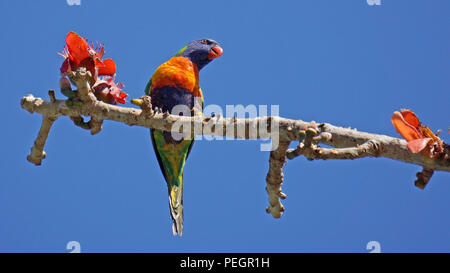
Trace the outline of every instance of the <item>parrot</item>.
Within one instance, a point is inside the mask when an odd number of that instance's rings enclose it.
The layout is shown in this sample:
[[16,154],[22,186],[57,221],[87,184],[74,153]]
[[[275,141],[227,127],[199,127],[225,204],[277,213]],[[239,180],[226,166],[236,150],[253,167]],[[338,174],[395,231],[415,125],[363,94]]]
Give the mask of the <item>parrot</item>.
[[[158,109],[163,112],[168,112],[172,113],[172,109],[178,105],[183,105],[192,110],[191,114],[201,114],[203,109],[204,100],[202,91],[199,86],[199,71],[214,59],[220,57],[223,53],[223,49],[216,41],[209,39],[199,39],[189,43],[175,54],[172,58],[159,66],[151,77],[145,88],[145,95],[150,96],[153,109]],[[194,139],[183,139],[181,135],[175,138],[173,133],[159,130],[150,129],[151,142],[158,162],[168,188],[170,214],[173,221],[172,227],[173,235],[177,235],[181,236],[183,231],[183,176],[185,163],[193,146]],[[139,106],[143,101],[134,99],[130,102]]]

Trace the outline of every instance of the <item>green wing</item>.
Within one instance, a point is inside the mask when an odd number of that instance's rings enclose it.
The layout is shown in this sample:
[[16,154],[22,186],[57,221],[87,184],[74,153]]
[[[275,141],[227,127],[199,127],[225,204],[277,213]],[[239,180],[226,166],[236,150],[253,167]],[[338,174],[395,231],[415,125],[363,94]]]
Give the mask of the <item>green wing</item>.
[[150,94],[150,90],[152,83],[151,79],[150,79],[146,86],[144,91],[145,95],[149,96]]

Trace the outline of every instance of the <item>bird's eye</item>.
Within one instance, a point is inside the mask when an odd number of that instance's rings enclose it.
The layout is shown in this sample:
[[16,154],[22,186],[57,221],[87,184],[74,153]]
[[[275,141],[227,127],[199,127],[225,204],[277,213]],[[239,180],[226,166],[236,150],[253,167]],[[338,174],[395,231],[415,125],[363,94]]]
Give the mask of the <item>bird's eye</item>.
[[208,43],[206,39],[202,39],[201,42],[203,44],[207,44]]

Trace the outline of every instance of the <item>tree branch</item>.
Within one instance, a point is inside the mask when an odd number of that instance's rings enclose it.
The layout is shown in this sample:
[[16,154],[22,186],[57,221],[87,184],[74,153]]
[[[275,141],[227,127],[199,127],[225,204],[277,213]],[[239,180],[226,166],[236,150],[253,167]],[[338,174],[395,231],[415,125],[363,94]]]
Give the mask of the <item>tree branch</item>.
[[290,141],[285,142],[281,142],[276,150],[270,152],[269,167],[268,173],[266,177],[266,190],[268,194],[269,198],[269,207],[266,208],[266,212],[271,214],[275,218],[280,218],[284,211],[284,207],[282,204],[280,199],[285,199],[286,195],[282,193],[281,188],[284,177],[283,170],[284,165],[286,161],[286,152],[289,146]]
[[[208,135],[250,139],[262,139],[271,138],[274,150],[270,152],[269,169],[266,179],[270,205],[266,210],[275,218],[281,217],[284,209],[279,199],[286,196],[280,191],[283,180],[283,168],[286,157],[292,159],[300,155],[304,155],[309,159],[354,159],[364,157],[384,157],[421,166],[425,169],[418,174],[417,186],[423,188],[429,180],[433,172],[438,170],[450,172],[450,148],[448,148],[444,156],[437,159],[430,159],[420,154],[414,154],[409,151],[404,140],[383,135],[360,132],[355,129],[338,127],[327,123],[318,124],[313,121],[309,122],[288,119],[275,116],[267,116],[250,119],[197,116],[192,117],[173,115],[152,109],[150,98],[144,95],[139,101],[140,109],[110,105],[97,100],[94,95],[89,84],[91,76],[89,72],[81,70],[71,73],[69,77],[79,90],[73,91],[77,96],[68,100],[56,100],[53,90],[49,92],[50,100],[48,101],[29,95],[24,96],[21,101],[21,107],[31,113],[40,113],[43,118],[42,125],[30,154],[27,159],[38,166],[46,155],[43,149],[52,124],[59,116],[68,116],[80,127],[91,130],[92,135],[101,131],[103,120],[112,120],[130,125],[182,133],[187,137],[194,135]],[[299,146],[295,149],[288,150],[289,144],[293,141],[299,141]],[[318,146],[319,142],[335,148],[323,148]],[[84,122],[82,116],[91,116],[90,122]]]
[[27,156],[27,160],[36,165],[41,165],[42,159],[46,158],[46,154],[43,149],[49,134],[51,127],[53,123],[56,119],[44,115],[43,114],[41,127],[38,134],[33,146],[32,146],[30,154]]

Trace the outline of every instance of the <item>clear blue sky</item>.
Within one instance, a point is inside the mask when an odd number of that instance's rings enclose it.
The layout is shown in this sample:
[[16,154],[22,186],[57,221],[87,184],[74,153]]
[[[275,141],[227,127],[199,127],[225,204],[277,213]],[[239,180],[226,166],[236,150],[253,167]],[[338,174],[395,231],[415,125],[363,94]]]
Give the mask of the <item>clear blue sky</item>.
[[264,188],[269,153],[259,151],[259,141],[197,141],[185,168],[185,226],[182,238],[172,236],[166,186],[151,147],[148,130],[107,121],[99,135],[92,136],[63,117],[55,122],[45,148],[48,156],[38,168],[25,160],[40,126],[40,116],[21,110],[19,100],[28,93],[47,98],[47,89],[57,89],[62,58],[56,54],[63,49],[65,34],[71,30],[106,45],[107,57],[113,58],[118,65],[117,76],[132,98],[141,96],[148,80],[156,68],[191,40],[207,37],[219,41],[225,53],[201,71],[200,80],[207,104],[280,105],[280,116],[294,119],[313,120],[397,137],[390,121],[392,111],[411,107],[432,130],[444,129],[443,140],[450,141],[446,128],[450,125],[449,90],[450,38],[450,0],[382,0],[382,6],[368,6],[366,0],[336,1],[107,1],[81,0],[81,6],[70,6],[64,1],[4,1],[0,3],[1,45],[0,87],[4,103],[0,109],[2,154],[0,158],[0,252],[69,252],[65,248],[68,241],[79,241],[83,252],[248,252],[367,252],[366,243],[379,240],[382,252],[448,252],[450,248],[450,173],[437,172],[424,192],[414,187],[413,182],[420,167],[387,159],[366,159],[351,161],[308,161],[302,158],[288,162],[285,171],[286,212],[280,220],[266,214],[267,196]]

